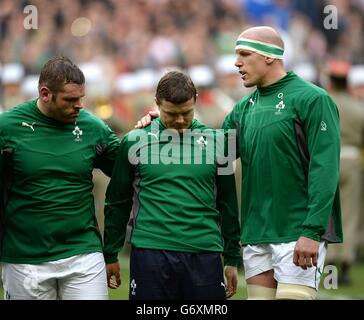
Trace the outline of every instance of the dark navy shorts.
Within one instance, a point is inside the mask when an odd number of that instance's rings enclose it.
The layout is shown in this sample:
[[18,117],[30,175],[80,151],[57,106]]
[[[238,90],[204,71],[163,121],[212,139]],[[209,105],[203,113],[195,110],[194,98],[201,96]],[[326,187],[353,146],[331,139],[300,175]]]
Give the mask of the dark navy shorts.
[[225,300],[226,298],[222,263],[220,253],[188,253],[172,251],[148,249],[143,249],[132,247],[130,261],[130,277],[129,300]]

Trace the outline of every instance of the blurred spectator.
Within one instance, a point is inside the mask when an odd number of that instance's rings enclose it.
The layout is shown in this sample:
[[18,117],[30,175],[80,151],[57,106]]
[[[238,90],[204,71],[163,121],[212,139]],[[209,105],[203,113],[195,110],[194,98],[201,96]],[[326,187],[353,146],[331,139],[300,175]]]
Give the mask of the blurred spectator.
[[348,82],[350,93],[357,99],[363,102],[363,108],[364,106],[364,65],[354,65],[351,69],[348,78]]
[[16,63],[9,63],[2,66],[1,77],[1,82],[3,86],[3,91],[4,97],[3,101],[5,110],[22,102],[23,100],[21,94],[21,86],[23,79],[25,73],[23,65]]
[[25,77],[21,85],[21,96],[25,99],[27,100],[32,99],[38,97],[38,85],[39,75],[29,75]]
[[293,68],[293,71],[299,76],[306,80],[311,82],[315,84],[317,84],[318,80],[318,73],[316,68],[312,63],[308,62],[297,63]]
[[215,75],[212,69],[206,65],[194,65],[189,68],[188,72],[197,89],[198,95],[195,112],[195,118],[203,119],[204,123],[213,128],[220,128],[222,119],[232,110],[235,104],[235,101],[219,88],[215,84]]
[[[349,73],[348,80],[349,89],[352,96],[357,100],[360,105],[361,109],[364,109],[364,65],[353,65]],[[361,181],[362,185],[361,192],[361,200],[360,219],[358,229],[360,230],[364,230],[364,169],[364,147],[362,147],[361,152]],[[360,232],[358,235],[358,257],[359,261],[364,262],[364,233]]]
[[246,15],[248,16],[252,23],[259,25],[274,25],[280,29],[287,30],[289,25],[289,21],[293,10],[292,2],[288,0],[245,0],[243,3],[243,10],[246,11]]
[[237,72],[238,70],[235,64],[236,56],[232,54],[227,55],[223,55],[219,57],[216,63],[216,83],[218,88],[219,88],[226,94],[236,102],[241,99],[242,96],[244,96],[250,92],[250,90],[241,85],[241,75]]
[[327,259],[328,264],[333,264],[338,266],[339,270],[339,284],[350,284],[350,269],[355,260],[357,251],[358,239],[360,231],[358,227],[360,216],[360,200],[361,188],[360,163],[360,150],[364,144],[364,108],[348,93],[347,80],[350,68],[350,64],[346,62],[337,60],[331,60],[328,64],[328,71],[330,82],[329,92],[336,103],[338,107],[340,115],[341,137],[341,150],[340,187],[343,225],[344,241],[342,244],[334,244],[328,248]]

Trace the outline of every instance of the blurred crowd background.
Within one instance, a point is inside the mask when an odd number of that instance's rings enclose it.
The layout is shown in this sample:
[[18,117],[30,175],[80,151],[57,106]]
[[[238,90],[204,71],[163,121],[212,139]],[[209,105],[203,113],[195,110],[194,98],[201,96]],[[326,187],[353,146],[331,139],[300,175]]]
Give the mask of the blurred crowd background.
[[[199,94],[196,111],[196,117],[210,126],[219,127],[226,114],[231,110],[236,102],[247,93],[234,64],[235,57],[234,52],[236,38],[245,27],[262,24],[272,26],[280,32],[285,42],[284,62],[288,70],[293,70],[306,79],[325,88],[333,94],[344,95],[342,104],[356,104],[359,109],[354,117],[359,124],[354,128],[355,142],[349,138],[348,145],[354,145],[362,153],[363,148],[364,108],[364,0],[138,0],[0,0],[0,112],[37,95],[37,84],[39,73],[44,63],[54,55],[62,54],[67,56],[80,66],[86,77],[86,107],[109,124],[121,136],[134,127],[137,120],[154,107],[154,90],[161,75],[170,68],[177,67],[188,71],[198,88]],[[358,207],[354,219],[349,211],[350,233],[355,238],[350,246],[351,254],[346,258],[331,257],[331,261],[350,265],[360,258],[360,246],[364,247],[364,237],[360,231],[364,221],[363,192],[357,197]],[[24,28],[24,20],[28,14],[23,11],[27,5],[35,6],[38,14],[37,29]],[[95,185],[100,187],[97,198],[102,199],[107,180],[95,171]],[[337,29],[329,16],[333,7],[337,16]],[[363,165],[359,164],[355,168],[356,177],[360,177]],[[358,193],[364,179],[360,178],[354,188]],[[325,18],[331,21],[332,28],[324,28]],[[101,213],[103,204],[101,199],[96,204]],[[340,278],[343,283],[350,282],[349,276]]]
[[[218,127],[225,114],[244,93],[239,77],[234,66],[234,50],[236,37],[245,27],[258,24],[272,25],[282,33],[286,45],[285,62],[287,68],[295,70],[309,80],[327,86],[323,77],[327,60],[333,58],[347,61],[353,64],[364,64],[364,0],[339,0],[333,1],[313,0],[93,0],[0,0],[0,52],[2,89],[0,104],[4,110],[29,97],[37,95],[37,76],[45,61],[56,54],[65,54],[82,67],[88,83],[87,105],[103,118],[117,117],[120,132],[131,129],[136,120],[153,104],[153,92],[161,73],[166,68],[174,66],[189,70],[196,84],[204,89],[219,89],[200,92],[199,106],[200,116],[207,124]],[[36,6],[38,13],[37,29],[26,29],[23,24],[27,15],[23,9],[28,5]],[[325,29],[323,23],[329,12],[323,9],[328,5],[334,5],[338,14],[337,29]]]

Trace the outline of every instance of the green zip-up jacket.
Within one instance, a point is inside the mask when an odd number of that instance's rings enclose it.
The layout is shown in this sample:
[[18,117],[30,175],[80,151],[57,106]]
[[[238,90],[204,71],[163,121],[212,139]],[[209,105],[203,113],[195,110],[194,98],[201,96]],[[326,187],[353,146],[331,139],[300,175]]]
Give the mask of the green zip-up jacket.
[[326,91],[300,78],[292,72],[288,72],[284,78],[266,87],[259,88],[239,101],[233,110],[226,118],[223,125],[225,129],[236,129],[239,134],[238,150],[241,158],[242,172],[241,243],[246,244],[275,243],[294,241],[303,236],[316,240],[325,239],[331,242],[342,242],[342,234],[339,189],[340,135],[338,109]]
[[76,124],[62,124],[42,114],[36,105],[36,100],[30,100],[0,115],[0,173],[2,234],[1,261],[12,263],[38,263],[60,259],[83,253],[102,252],[102,243],[95,216],[93,195],[92,170],[97,167],[110,176],[120,142],[113,132],[99,119],[86,111],[81,110]]
[[104,256],[107,263],[116,262],[118,253],[123,245],[128,230],[127,238],[136,248],[143,248],[197,253],[210,252],[223,252],[225,265],[236,265],[240,260],[239,227],[237,202],[234,175],[217,175],[218,167],[218,148],[214,147],[214,140],[217,134],[216,130],[210,129],[197,121],[193,120],[190,134],[184,132],[183,135],[174,134],[173,140],[167,136],[171,131],[166,129],[159,119],[155,119],[147,128],[131,131],[122,140],[111,180],[107,190],[105,209]]

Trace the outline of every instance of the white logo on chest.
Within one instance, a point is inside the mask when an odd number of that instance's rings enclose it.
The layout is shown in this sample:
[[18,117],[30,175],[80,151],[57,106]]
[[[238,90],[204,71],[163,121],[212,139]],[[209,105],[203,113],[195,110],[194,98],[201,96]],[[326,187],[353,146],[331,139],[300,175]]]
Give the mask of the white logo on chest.
[[207,142],[204,138],[203,136],[199,136],[201,137],[196,141],[197,143],[201,148],[202,149],[204,149],[206,147],[207,143]]
[[152,136],[156,138],[156,140],[159,140],[157,134],[156,134],[152,132],[148,132],[148,135]]
[[22,122],[22,126],[27,127],[29,127],[34,133],[35,129],[34,131],[34,125],[37,123],[33,122],[32,124],[25,123],[27,122]]
[[285,106],[283,99],[283,94],[282,92],[278,94],[278,98],[282,100],[277,104],[276,105],[276,110],[275,114],[278,115],[282,114],[282,110],[286,107]]
[[72,132],[75,137],[74,141],[78,142],[82,141],[81,137],[83,133],[83,132],[77,125],[74,130]]

